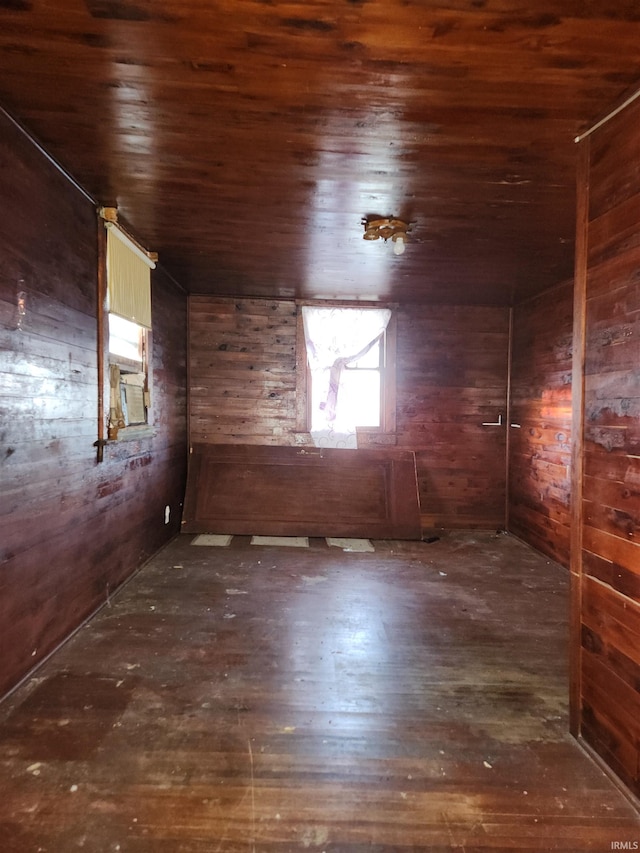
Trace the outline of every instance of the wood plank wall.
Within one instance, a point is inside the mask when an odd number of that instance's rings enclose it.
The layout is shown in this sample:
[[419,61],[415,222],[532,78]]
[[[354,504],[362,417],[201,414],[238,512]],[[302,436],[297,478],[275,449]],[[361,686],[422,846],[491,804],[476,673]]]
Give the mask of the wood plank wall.
[[568,568],[570,552],[571,446],[573,281],[569,281],[515,307],[513,319],[510,423],[519,426],[510,426],[508,531]]
[[290,445],[295,443],[296,421],[296,340],[297,310],[294,302],[256,299],[222,299],[205,296],[191,296],[189,313],[190,443],[217,443],[275,445]]
[[[505,523],[506,458],[505,454],[509,311],[501,308],[438,306],[414,306],[398,311],[397,419],[398,445],[416,450],[423,528],[503,528]],[[502,415],[503,426],[481,426],[496,421]]]
[[[417,452],[423,527],[503,528],[505,520],[505,428],[480,426],[505,416],[509,317],[507,309],[414,306],[398,310],[397,371],[397,432],[393,443]],[[221,299],[207,296],[190,297],[190,441],[210,443],[288,445],[309,443],[309,435],[296,432],[296,304],[291,301]]]
[[589,171],[584,190],[588,188],[587,257],[586,293],[583,457],[581,581],[581,654],[579,659],[580,711],[580,732],[631,789],[640,795],[640,504],[640,101],[634,103],[593,133],[583,145],[589,146]]
[[[103,464],[96,464],[98,404],[97,347],[97,227],[95,207],[4,117],[0,117],[0,192],[5,210],[0,240],[0,696],[7,691],[73,631],[131,573],[179,530],[186,461],[186,298],[161,271],[155,272],[152,285],[153,315],[152,393],[157,436],[136,442],[108,445]],[[164,525],[164,505],[172,507],[171,523]],[[18,302],[24,293],[24,314]]]

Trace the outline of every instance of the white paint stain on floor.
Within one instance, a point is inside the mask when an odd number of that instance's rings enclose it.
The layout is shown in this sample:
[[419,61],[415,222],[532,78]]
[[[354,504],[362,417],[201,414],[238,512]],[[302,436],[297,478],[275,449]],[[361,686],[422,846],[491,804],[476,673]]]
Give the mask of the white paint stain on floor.
[[251,541],[251,545],[281,546],[288,547],[309,548],[309,541],[308,537],[288,537],[266,536],[252,536]]
[[197,536],[191,541],[190,545],[204,546],[225,547],[229,545],[232,539],[232,535],[212,534],[202,534]]
[[327,546],[340,548],[346,552],[375,552],[375,548],[370,540],[366,539],[336,538],[326,538]]

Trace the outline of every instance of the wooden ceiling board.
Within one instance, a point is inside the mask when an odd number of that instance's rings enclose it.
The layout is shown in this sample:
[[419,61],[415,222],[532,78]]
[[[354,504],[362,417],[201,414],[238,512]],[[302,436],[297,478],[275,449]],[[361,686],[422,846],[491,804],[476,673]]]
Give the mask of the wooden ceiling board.
[[[118,207],[122,220],[190,292],[242,296],[360,299],[471,304],[512,304],[569,277],[574,266],[576,135],[640,84],[640,8],[634,0],[532,0],[525,6],[512,0],[309,0],[303,3],[245,0],[0,0],[0,102],[73,176],[98,203]],[[394,257],[390,246],[362,240],[362,217],[393,214],[414,222],[405,255]]]

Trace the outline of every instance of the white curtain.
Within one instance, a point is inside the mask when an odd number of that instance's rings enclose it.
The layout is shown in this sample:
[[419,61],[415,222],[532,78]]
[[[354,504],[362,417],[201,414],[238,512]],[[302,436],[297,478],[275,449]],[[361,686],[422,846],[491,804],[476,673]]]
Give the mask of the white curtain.
[[321,446],[356,447],[355,423],[345,418],[340,408],[340,379],[343,368],[363,357],[383,335],[391,316],[391,309],[375,309],[335,308],[302,306],[307,353],[313,386],[312,436],[316,444]]

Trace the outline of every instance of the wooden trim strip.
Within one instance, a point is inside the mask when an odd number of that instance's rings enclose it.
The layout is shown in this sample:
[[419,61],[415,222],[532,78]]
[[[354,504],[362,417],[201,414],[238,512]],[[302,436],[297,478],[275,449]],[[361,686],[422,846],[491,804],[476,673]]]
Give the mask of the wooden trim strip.
[[587,129],[575,137],[574,142],[580,143],[602,126],[621,112],[628,106],[640,97],[640,88],[626,98],[614,108]]
[[511,458],[511,413],[512,379],[513,342],[514,320],[514,309],[512,305],[509,309],[508,341],[506,398],[506,411],[505,416],[506,420],[505,453],[505,521],[504,519],[505,530],[509,531],[510,521],[510,480]]
[[296,361],[295,365],[296,377],[296,433],[309,433],[308,369],[303,317],[301,306],[296,303]]
[[395,434],[397,429],[397,400],[396,387],[397,365],[397,311],[393,309],[385,334],[385,361],[382,381],[383,387],[382,418],[382,429],[385,434]]
[[571,490],[571,532],[570,555],[571,594],[570,645],[570,728],[573,735],[578,737],[581,727],[582,664],[581,645],[582,584],[583,496],[584,442],[584,384],[585,376],[587,268],[588,251],[589,193],[590,143],[588,139],[580,145],[577,176],[577,225],[575,259],[572,379],[572,467]]
[[108,339],[108,332],[107,327],[108,319],[106,307],[107,297],[106,252],[106,232],[103,226],[102,219],[98,215],[97,220],[97,314],[96,318],[97,328],[96,332],[97,360],[97,440],[96,444],[97,450],[96,458],[98,463],[103,462],[103,452],[105,437],[106,418],[105,401],[105,358]]
[[42,155],[59,172],[64,176],[66,180],[88,200],[92,205],[97,206],[97,201],[85,188],[74,179],[71,175],[20,122],[3,107],[0,105],[0,112]]
[[193,294],[188,294],[187,299],[186,326],[186,380],[187,384],[186,393],[186,418],[187,440],[187,462],[188,464],[191,456],[193,440],[192,431],[192,357],[192,322],[193,300]]

